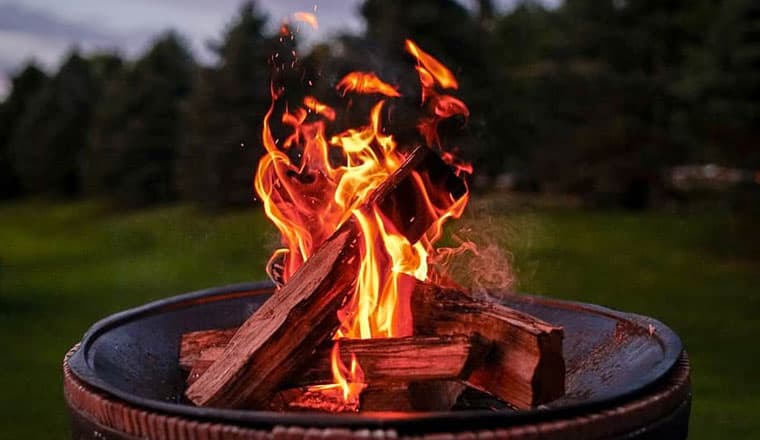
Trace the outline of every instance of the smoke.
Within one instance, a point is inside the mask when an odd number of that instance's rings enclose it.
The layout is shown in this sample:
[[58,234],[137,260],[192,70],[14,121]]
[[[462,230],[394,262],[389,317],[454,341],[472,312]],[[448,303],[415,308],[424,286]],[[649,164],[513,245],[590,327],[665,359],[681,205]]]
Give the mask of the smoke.
[[494,216],[489,215],[487,205],[476,206],[470,205],[469,215],[452,225],[456,227],[447,240],[452,246],[438,248],[436,254],[432,256],[431,263],[438,275],[432,281],[446,285],[460,286],[469,289],[475,297],[501,297],[512,293],[516,282],[512,261],[512,254],[506,250],[501,240],[508,232],[508,228]]

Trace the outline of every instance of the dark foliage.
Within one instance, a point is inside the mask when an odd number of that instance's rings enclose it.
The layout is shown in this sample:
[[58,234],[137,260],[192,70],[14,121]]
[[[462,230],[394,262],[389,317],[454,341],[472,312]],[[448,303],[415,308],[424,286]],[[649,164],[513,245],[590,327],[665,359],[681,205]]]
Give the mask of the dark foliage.
[[447,145],[474,162],[478,175],[488,181],[508,171],[530,189],[577,193],[597,204],[643,208],[672,192],[663,176],[672,165],[710,162],[753,170],[760,169],[760,6],[751,0],[568,0],[551,10],[534,1],[522,1],[506,14],[498,14],[491,0],[480,0],[467,7],[457,0],[365,0],[359,10],[367,26],[363,35],[342,35],[295,55],[295,39],[268,31],[267,20],[252,2],[244,5],[214,48],[219,59],[210,66],[196,67],[176,36],[168,35],[133,65],[122,67],[119,57],[72,57],[49,82],[31,66],[14,80],[12,93],[0,109],[0,167],[4,197],[18,194],[22,185],[30,192],[77,193],[83,166],[87,189],[134,204],[171,200],[178,195],[209,208],[249,205],[255,201],[251,183],[261,149],[261,121],[270,104],[270,83],[287,86],[291,105],[306,92],[335,107],[352,106],[353,113],[335,122],[334,131],[366,121],[367,106],[359,98],[349,101],[335,93],[334,84],[350,70],[371,70],[390,83],[400,85],[403,98],[388,103],[388,117],[401,144],[421,142],[414,123],[419,106],[419,92],[411,58],[403,50],[403,40],[409,37],[452,69],[461,83],[457,94],[471,107],[470,121],[452,120]]
[[124,204],[140,205],[176,199],[174,169],[182,134],[180,107],[191,90],[195,66],[191,56],[177,35],[170,33],[157,40],[141,58],[107,82],[102,98],[93,117],[85,163],[85,181],[89,192],[112,196]]
[[222,42],[216,45],[215,50],[219,58],[218,66],[201,69],[196,91],[189,100],[185,113],[186,137],[182,146],[177,171],[178,185],[183,197],[211,209],[229,206],[250,206],[253,202],[253,191],[252,180],[257,161],[263,152],[260,142],[261,121],[269,105],[269,70],[268,59],[275,52],[277,39],[264,34],[265,17],[250,3],[243,6],[235,19],[226,32]]
[[75,52],[70,55],[56,75],[33,95],[16,123],[9,146],[13,159],[15,170],[24,189],[31,193],[42,193],[72,196],[80,193],[80,159],[86,145],[86,139],[92,111],[98,95],[97,79],[88,61]]
[[47,79],[46,74],[33,64],[26,67],[12,79],[11,93],[4,102],[0,104],[0,199],[5,199],[21,195],[21,185],[15,170],[10,144],[11,137],[20,117],[24,112],[33,95],[37,93]]

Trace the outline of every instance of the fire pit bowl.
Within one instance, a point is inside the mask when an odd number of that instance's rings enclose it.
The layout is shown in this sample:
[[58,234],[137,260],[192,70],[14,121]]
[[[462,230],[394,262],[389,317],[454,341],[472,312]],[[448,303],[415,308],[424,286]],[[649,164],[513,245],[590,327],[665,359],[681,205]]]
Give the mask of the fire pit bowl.
[[215,288],[173,297],[113,315],[95,324],[64,359],[64,391],[71,418],[73,439],[155,439],[364,438],[434,437],[439,438],[637,438],[687,438],[691,397],[688,360],[677,335],[662,323],[647,317],[615,311],[598,306],[525,295],[505,297],[504,304],[565,328],[566,395],[550,403],[532,410],[517,411],[501,406],[497,410],[462,401],[455,410],[441,412],[333,414],[315,413],[282,413],[194,407],[184,399],[185,377],[178,365],[179,343],[182,334],[193,331],[238,326],[271,295],[273,287],[267,283],[248,283]]

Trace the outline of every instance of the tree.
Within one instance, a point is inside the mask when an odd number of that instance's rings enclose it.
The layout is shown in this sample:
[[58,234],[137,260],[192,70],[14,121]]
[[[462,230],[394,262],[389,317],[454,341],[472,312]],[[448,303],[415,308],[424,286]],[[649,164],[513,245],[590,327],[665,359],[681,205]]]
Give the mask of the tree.
[[131,205],[140,205],[171,200],[176,197],[174,173],[179,146],[183,132],[181,124],[181,105],[191,91],[195,70],[193,59],[178,35],[170,32],[156,40],[150,49],[136,62],[107,83],[102,98],[97,106],[90,132],[88,150],[85,162],[85,179],[89,192],[110,195],[122,202]]
[[24,189],[32,193],[46,193],[70,196],[78,194],[80,189],[80,155],[86,144],[86,136],[92,110],[98,95],[97,81],[88,62],[74,51],[69,55],[57,74],[36,93],[24,110],[18,121],[10,142],[10,147],[15,168]]
[[21,195],[21,186],[13,162],[10,149],[10,141],[15,127],[20,117],[25,111],[32,98],[46,82],[48,76],[32,62],[11,79],[11,91],[5,101],[0,104],[0,200]]
[[[258,158],[264,153],[261,144],[261,122],[270,103],[268,59],[276,52],[277,39],[264,34],[266,19],[252,3],[246,3],[241,8],[237,16],[227,30],[222,41],[213,47],[219,58],[219,66],[202,69],[197,87],[189,100],[185,113],[186,138],[183,143],[177,171],[178,185],[182,196],[210,209],[228,206],[247,206],[253,202],[252,178]],[[282,56],[288,54],[280,50]]]
[[678,89],[691,111],[685,116],[690,120],[686,130],[695,134],[691,139],[695,147],[694,159],[698,161],[718,161],[738,167],[756,169],[760,168],[760,150],[757,146],[760,141],[760,70],[760,5],[750,0],[727,0],[710,9],[711,19],[703,43],[691,49]]
[[664,168],[684,160],[687,155],[687,145],[676,134],[673,115],[680,103],[672,89],[676,83],[690,36],[681,19],[689,7],[677,0],[596,1],[590,0],[567,0],[560,8],[548,14],[528,14],[518,7],[517,13],[536,21],[537,26],[528,26],[514,14],[504,21],[514,33],[527,31],[532,35],[527,49],[515,48],[519,55],[512,57],[528,61],[520,69],[512,71],[507,80],[520,82],[527,94],[524,113],[532,116],[533,146],[526,160],[533,174],[542,181],[562,191],[576,191],[597,199],[611,201],[633,208],[646,206]]

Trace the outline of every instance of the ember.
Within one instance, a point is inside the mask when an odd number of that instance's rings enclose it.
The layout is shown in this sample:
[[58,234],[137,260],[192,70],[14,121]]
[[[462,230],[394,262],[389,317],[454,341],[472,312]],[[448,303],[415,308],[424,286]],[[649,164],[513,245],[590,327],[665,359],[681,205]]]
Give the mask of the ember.
[[[340,111],[308,95],[295,109],[282,105],[287,90],[272,86],[272,104],[265,116],[262,141],[266,151],[256,171],[255,188],[267,215],[280,232],[283,246],[271,256],[267,272],[280,288],[249,320],[215,351],[209,346],[185,366],[191,370],[187,395],[195,404],[235,407],[271,407],[275,393],[288,402],[280,408],[338,411],[414,408],[386,408],[396,400],[413,401],[411,382],[437,379],[422,388],[440,402],[452,404],[463,387],[449,385],[457,380],[520,407],[529,407],[558,397],[564,391],[564,364],[561,353],[562,329],[504,307],[477,302],[460,289],[444,291],[429,282],[448,278],[428,264],[447,219],[460,218],[470,197],[464,177],[473,169],[455,156],[438,134],[439,123],[454,116],[469,117],[469,110],[461,100],[442,91],[459,87],[449,69],[409,39],[404,47],[415,61],[420,84],[421,114],[417,126],[422,146],[399,145],[384,122],[388,101],[402,97],[397,88],[370,72],[351,72],[334,86],[340,96],[363,95],[376,99],[364,124],[327,136]],[[329,357],[331,377],[325,385],[323,376],[298,391],[283,391],[298,369],[307,370],[327,356],[313,354],[334,339]],[[277,119],[292,131],[281,140],[274,138],[272,124]],[[441,364],[438,369],[414,359],[426,352]],[[359,354],[360,346],[348,342],[369,339],[372,349]],[[183,346],[204,346],[195,341],[183,341]],[[348,347],[348,360],[340,346]]]

